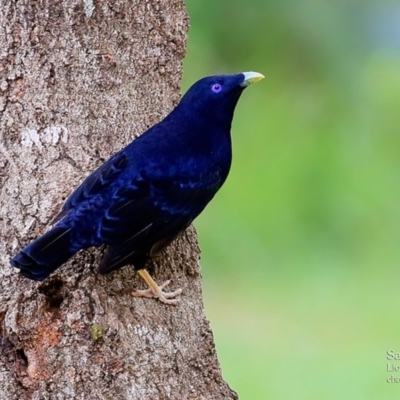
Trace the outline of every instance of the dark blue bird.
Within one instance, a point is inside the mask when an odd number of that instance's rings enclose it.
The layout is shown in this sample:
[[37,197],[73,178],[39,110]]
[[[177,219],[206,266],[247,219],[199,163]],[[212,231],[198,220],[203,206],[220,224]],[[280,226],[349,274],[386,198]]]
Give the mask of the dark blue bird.
[[152,256],[164,248],[199,215],[223,184],[229,172],[231,163],[231,144],[230,129],[235,107],[244,88],[264,77],[260,73],[247,72],[238,74],[206,77],[195,83],[182,98],[176,108],[163,120],[154,126],[113,156],[84,180],[82,184],[68,198],[50,230],[27,246],[11,259],[11,265],[20,269],[21,274],[30,279],[42,281],[76,253],[91,246],[97,247],[104,244],[108,246],[99,267],[99,273],[104,274],[131,263],[149,285],[149,290],[134,292],[138,295],[159,298],[162,302],[175,304],[178,300],[172,298],[182,292],[165,293],[161,290],[169,283],[158,286],[144,268],[147,257]]

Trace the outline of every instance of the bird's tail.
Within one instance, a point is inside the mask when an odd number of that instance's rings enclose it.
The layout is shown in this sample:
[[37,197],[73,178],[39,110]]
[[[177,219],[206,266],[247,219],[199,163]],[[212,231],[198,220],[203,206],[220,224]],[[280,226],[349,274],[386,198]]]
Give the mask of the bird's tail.
[[72,235],[72,228],[60,227],[56,226],[50,230],[27,246],[10,260],[12,266],[20,269],[21,274],[30,279],[38,281],[42,281],[46,278],[60,266],[76,253],[79,249],[73,246]]

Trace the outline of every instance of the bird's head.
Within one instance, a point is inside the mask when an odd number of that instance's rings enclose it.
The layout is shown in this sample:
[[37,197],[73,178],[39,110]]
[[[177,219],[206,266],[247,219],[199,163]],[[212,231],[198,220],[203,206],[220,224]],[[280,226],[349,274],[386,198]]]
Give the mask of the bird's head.
[[245,72],[243,73],[228,75],[218,75],[203,78],[192,85],[180,101],[180,105],[191,110],[191,112],[195,112],[206,116],[208,119],[230,124],[232,120],[235,107],[240,96],[244,89],[254,83],[264,78],[262,74],[255,72]]

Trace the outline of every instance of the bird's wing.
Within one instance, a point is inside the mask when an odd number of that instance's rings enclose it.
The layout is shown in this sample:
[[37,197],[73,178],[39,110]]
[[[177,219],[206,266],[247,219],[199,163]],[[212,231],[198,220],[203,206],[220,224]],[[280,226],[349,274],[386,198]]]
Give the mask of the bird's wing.
[[188,220],[193,220],[204,208],[218,190],[221,184],[217,174],[207,179],[195,180],[183,179],[162,179],[154,180],[139,173],[136,178],[129,183],[122,186],[115,192],[111,201],[111,205],[106,211],[102,219],[100,228],[101,236],[105,242],[110,244],[128,240],[132,237],[142,235],[149,235],[149,232],[160,228],[161,223],[176,228],[176,220],[180,226]]
[[69,197],[63,206],[61,211],[54,220],[53,224],[59,221],[67,214],[81,203],[102,192],[107,187],[114,183],[119,175],[124,171],[128,164],[128,157],[121,151],[112,157],[96,170],[89,175],[82,183]]
[[158,208],[168,215],[176,217],[190,216],[194,219],[204,208],[213,197],[222,184],[221,175],[217,169],[214,173],[204,174],[201,176],[179,178],[172,181],[154,180],[152,186],[152,198]]
[[129,185],[119,189],[114,196],[112,204],[105,214],[101,222],[100,235],[103,241],[111,245],[105,255],[99,268],[101,273],[106,273],[122,266],[145,253],[156,253],[166,246],[184,229],[192,222],[212,198],[220,186],[220,181],[214,177],[210,179],[198,181],[183,179],[166,180],[137,179]]
[[129,183],[122,186],[115,192],[111,200],[110,206],[105,212],[100,222],[99,234],[103,242],[109,244],[114,244],[128,241],[136,235],[145,234],[150,227],[149,225],[160,218],[159,212],[151,200],[148,182],[143,182],[138,177]]

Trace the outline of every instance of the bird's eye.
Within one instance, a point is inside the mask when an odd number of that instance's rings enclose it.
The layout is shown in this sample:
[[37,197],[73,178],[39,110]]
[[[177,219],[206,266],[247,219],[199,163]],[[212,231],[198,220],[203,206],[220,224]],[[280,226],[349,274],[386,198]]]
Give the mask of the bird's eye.
[[215,85],[214,83],[211,87],[211,90],[215,93],[219,93],[222,89],[222,85],[221,85],[217,83]]

